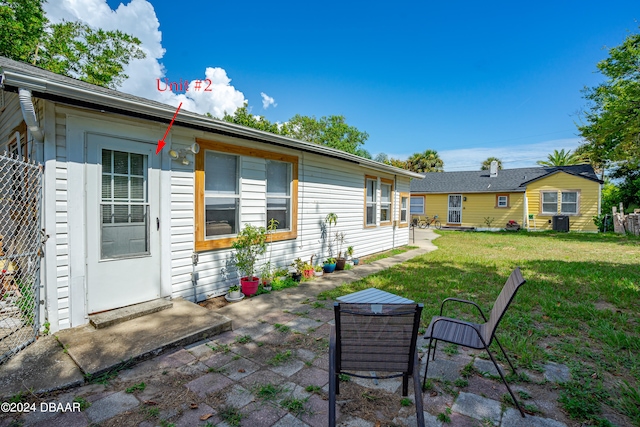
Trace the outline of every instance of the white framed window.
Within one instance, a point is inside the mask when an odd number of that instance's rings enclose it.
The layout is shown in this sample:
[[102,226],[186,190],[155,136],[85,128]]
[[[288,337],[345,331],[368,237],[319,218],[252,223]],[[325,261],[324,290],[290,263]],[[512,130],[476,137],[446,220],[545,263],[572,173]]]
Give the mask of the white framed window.
[[409,197],[403,194],[401,194],[400,199],[400,224],[407,224],[408,222],[408,211]]
[[393,189],[391,183],[381,182],[380,213],[380,222],[386,224],[390,224],[392,220],[391,216],[392,214],[392,199]]
[[579,211],[579,205],[578,207],[579,197],[579,193],[576,191],[561,191],[561,213],[569,215],[577,215]]
[[365,182],[366,188],[366,205],[365,222],[366,226],[376,226],[377,188],[377,178],[366,178]]
[[508,195],[497,195],[496,200],[496,207],[501,208],[505,208],[509,206],[509,199]]
[[215,238],[219,236],[238,234],[238,220],[240,212],[239,172],[240,156],[211,151],[207,150],[205,154],[205,163],[204,167],[205,173],[204,191],[205,201],[204,205],[205,213],[205,239]]
[[541,194],[541,213],[544,214],[554,215],[558,213],[558,191],[542,191]]
[[425,198],[422,196],[411,196],[410,203],[410,214],[413,215],[423,215],[425,211],[424,208],[424,204]]
[[289,230],[291,227],[291,173],[292,167],[291,163],[272,160],[266,160],[267,186],[267,215],[265,227],[269,226],[269,222],[272,218],[278,221],[277,230]]

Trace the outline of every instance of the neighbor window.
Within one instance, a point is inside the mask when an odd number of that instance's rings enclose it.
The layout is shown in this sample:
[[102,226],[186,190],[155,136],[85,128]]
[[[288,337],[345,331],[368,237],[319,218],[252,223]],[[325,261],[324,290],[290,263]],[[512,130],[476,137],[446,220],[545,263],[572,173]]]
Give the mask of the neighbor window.
[[297,238],[297,191],[298,157],[252,148],[212,141],[196,139],[201,148],[195,159],[195,251],[229,248],[245,223],[267,226],[271,219],[278,220],[277,231],[269,236],[270,242]]
[[563,214],[574,215],[578,213],[578,200],[579,196],[577,191],[562,191],[561,194],[561,213]]
[[410,214],[413,215],[423,215],[424,213],[424,197],[422,196],[412,196],[410,202]]
[[266,164],[267,178],[267,210],[266,227],[271,219],[278,220],[277,230],[286,230],[290,229],[291,215],[291,195],[290,191],[291,181],[291,164],[279,161],[267,160]]
[[503,208],[508,207],[509,201],[508,195],[497,195],[496,206],[496,207]]
[[541,213],[546,214],[555,215],[558,211],[557,207],[558,203],[558,195],[557,191],[545,191],[541,193]]
[[380,222],[390,224],[392,219],[391,217],[392,213],[392,183],[381,182],[381,192],[380,215]]
[[366,178],[366,226],[376,226],[376,216],[377,194],[377,179]]
[[210,238],[225,235],[237,234],[238,230],[239,204],[239,177],[238,172],[239,156],[207,151],[205,155],[205,184],[204,188],[205,206],[205,238]]

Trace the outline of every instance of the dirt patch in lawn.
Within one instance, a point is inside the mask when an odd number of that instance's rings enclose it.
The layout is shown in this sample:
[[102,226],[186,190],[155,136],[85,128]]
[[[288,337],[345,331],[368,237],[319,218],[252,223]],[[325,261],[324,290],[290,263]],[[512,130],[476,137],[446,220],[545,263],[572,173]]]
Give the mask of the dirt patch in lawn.
[[224,307],[230,303],[224,298],[226,297],[223,296],[218,296],[220,297],[216,297],[208,299],[197,304],[199,305],[210,310],[216,310]]

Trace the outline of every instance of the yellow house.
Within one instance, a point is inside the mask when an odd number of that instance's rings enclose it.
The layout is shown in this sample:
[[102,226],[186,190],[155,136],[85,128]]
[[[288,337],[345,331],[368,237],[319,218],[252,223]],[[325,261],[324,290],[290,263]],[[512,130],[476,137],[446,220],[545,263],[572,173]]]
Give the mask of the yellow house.
[[558,167],[538,167],[498,170],[493,173],[489,171],[474,171],[427,173],[423,180],[411,180],[410,211],[412,218],[437,215],[444,226],[482,230],[500,230],[510,221],[516,221],[524,228],[531,230],[549,230],[598,232],[592,217],[600,213],[601,187],[603,182],[599,180],[590,164]]

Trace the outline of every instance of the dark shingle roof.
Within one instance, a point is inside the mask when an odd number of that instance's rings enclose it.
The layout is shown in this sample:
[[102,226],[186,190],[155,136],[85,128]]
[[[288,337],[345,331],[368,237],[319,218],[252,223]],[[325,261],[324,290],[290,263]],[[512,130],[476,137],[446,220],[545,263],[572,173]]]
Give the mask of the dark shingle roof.
[[563,172],[601,183],[590,164],[583,165],[552,167],[535,167],[499,170],[496,177],[490,177],[489,171],[436,172],[425,174],[425,178],[421,180],[411,180],[411,193],[451,193],[462,192],[466,193],[479,192],[524,192],[528,183],[559,172]]

